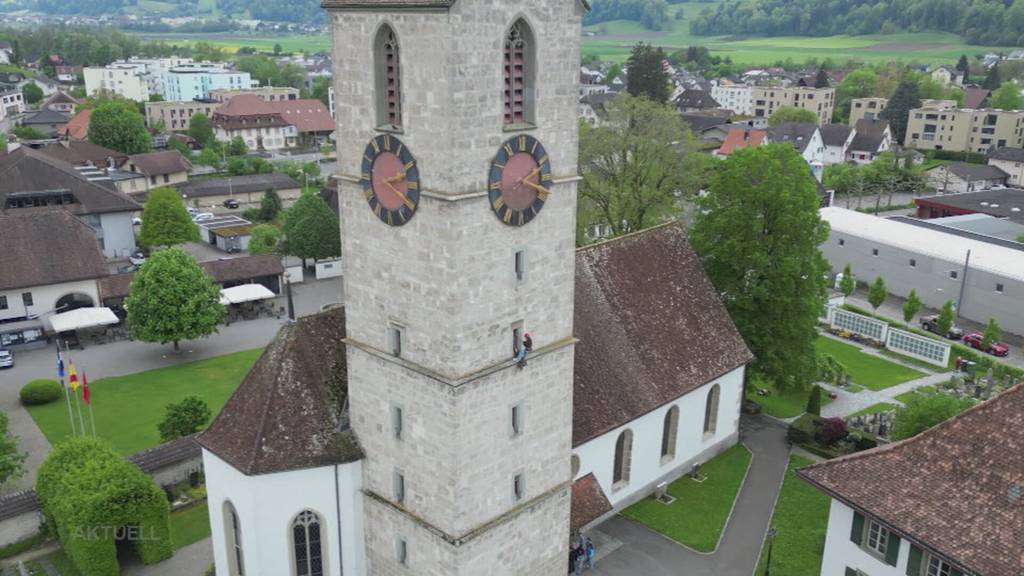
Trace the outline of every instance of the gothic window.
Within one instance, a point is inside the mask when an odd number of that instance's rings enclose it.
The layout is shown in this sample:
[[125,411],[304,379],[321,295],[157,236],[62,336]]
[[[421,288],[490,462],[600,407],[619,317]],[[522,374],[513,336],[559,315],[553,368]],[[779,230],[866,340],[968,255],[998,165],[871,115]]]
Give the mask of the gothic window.
[[719,385],[715,384],[708,393],[706,401],[705,413],[703,431],[706,436],[711,436],[716,432],[720,389]]
[[534,38],[529,26],[524,20],[519,19],[509,29],[505,37],[503,70],[504,76],[504,124],[509,125],[529,124],[534,121],[533,103],[535,47]]
[[325,572],[322,548],[321,522],[319,516],[311,510],[304,510],[298,514],[292,523],[292,539],[294,564],[295,570],[293,576],[323,576]]
[[384,25],[379,29],[375,42],[375,60],[377,125],[382,128],[398,130],[402,123],[401,98],[401,73],[399,44],[394,30],[389,25]]
[[230,501],[225,501],[223,505],[223,516],[225,527],[225,534],[227,542],[227,548],[229,572],[229,576],[245,576],[240,525],[237,513]]
[[672,406],[666,413],[664,418],[661,451],[661,458],[663,463],[671,460],[675,457],[679,412],[679,406]]
[[615,446],[613,477],[613,489],[620,488],[628,484],[630,475],[632,441],[633,437],[632,431],[627,429],[620,433]]

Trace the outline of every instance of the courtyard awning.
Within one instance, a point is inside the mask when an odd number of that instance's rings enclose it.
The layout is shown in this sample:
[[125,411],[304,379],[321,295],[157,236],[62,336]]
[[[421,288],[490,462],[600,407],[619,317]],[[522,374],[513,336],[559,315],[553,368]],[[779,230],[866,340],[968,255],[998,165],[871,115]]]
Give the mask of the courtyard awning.
[[267,299],[277,297],[274,293],[266,287],[261,284],[245,284],[224,289],[221,292],[220,303],[225,305],[230,304],[236,304]]
[[58,333],[74,331],[80,329],[116,324],[121,320],[107,307],[84,307],[51,316],[49,320],[54,331]]

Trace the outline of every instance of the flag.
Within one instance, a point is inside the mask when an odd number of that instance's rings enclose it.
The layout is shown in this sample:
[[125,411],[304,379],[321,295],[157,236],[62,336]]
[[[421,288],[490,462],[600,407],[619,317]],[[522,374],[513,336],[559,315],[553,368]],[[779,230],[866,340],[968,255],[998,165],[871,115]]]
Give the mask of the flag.
[[58,378],[63,381],[65,374],[64,368],[64,364],[61,352],[58,349],[56,360],[56,367]]
[[82,377],[83,399],[84,403],[89,407],[91,403],[91,396],[87,378],[87,375],[83,372]]
[[69,385],[73,392],[77,393],[77,391],[80,385],[75,366],[73,362],[69,361],[68,366]]

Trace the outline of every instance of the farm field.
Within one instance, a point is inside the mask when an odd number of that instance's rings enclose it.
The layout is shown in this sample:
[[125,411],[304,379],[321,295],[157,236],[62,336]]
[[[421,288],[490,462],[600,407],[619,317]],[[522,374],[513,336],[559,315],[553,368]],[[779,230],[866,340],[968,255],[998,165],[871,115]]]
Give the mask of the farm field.
[[221,33],[215,34],[145,33],[138,36],[147,41],[158,41],[173,45],[193,45],[198,42],[206,42],[232,53],[243,47],[253,47],[260,51],[271,52],[275,44],[280,44],[285,53],[290,53],[329,51],[331,47],[331,39],[329,35],[305,35],[297,34],[289,35],[267,34],[243,34]]

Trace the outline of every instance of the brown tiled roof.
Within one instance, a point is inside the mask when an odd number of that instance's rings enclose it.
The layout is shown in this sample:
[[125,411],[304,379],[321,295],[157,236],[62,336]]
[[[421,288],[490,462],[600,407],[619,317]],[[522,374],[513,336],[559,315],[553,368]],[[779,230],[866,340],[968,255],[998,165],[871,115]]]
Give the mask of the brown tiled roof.
[[731,128],[718,151],[718,155],[728,156],[735,150],[751,146],[758,146],[765,142],[767,134],[765,131],[746,128]]
[[335,123],[327,108],[319,99],[298,99],[296,100],[283,100],[270,103],[286,122],[296,126],[300,133],[317,132],[330,132],[335,130]]
[[873,153],[878,152],[884,139],[885,133],[889,126],[888,121],[877,119],[859,119],[855,126],[856,133],[850,147],[850,151],[869,152]]
[[97,278],[107,275],[108,270],[93,229],[67,211],[58,209],[50,210],[23,209],[0,214],[0,281],[0,290],[7,290]]
[[73,140],[62,140],[58,142],[52,143],[41,149],[42,153],[76,166],[88,164],[99,167],[106,167],[108,159],[114,159],[114,167],[118,167],[129,157],[124,154],[90,142]]
[[132,171],[138,172],[148,176],[156,176],[186,172],[191,168],[190,162],[177,150],[168,150],[134,155],[130,156],[128,168]]
[[297,320],[282,327],[274,341],[269,345],[208,429],[200,434],[198,441],[205,448],[243,473],[253,475],[329,465],[357,460],[362,454],[351,431],[338,432],[339,415],[330,391],[331,382],[340,382],[343,388],[347,388],[345,347],[342,341],[345,336],[345,309],[340,307]]
[[256,94],[241,94],[232,97],[213,112],[216,114],[228,116],[272,115],[278,112],[272,105]]
[[975,86],[969,86],[964,88],[965,97],[964,102],[964,108],[971,109],[979,109],[988,98],[990,94],[989,90]]
[[201,457],[201,448],[195,438],[196,434],[187,436],[166,442],[155,447],[143,450],[127,457],[127,459],[149,475],[163,468],[194,458]]
[[58,130],[58,134],[69,137],[76,140],[82,140],[86,139],[88,133],[89,121],[91,114],[91,110],[87,109],[78,112],[70,121]]
[[637,418],[751,361],[752,356],[728,315],[680,225],[670,224],[580,249],[576,255],[574,332],[579,341],[575,348],[573,445],[579,444]]
[[611,510],[612,506],[593,473],[589,473],[574,482],[572,486],[571,503],[571,530],[576,531],[580,529]]
[[879,521],[922,547],[947,559],[968,572],[988,576],[1020,576],[1024,571],[1024,497],[1013,498],[1011,492],[1024,486],[1024,387],[1022,383],[950,420],[907,440],[799,469],[798,475],[830,496]]
[[[283,274],[284,270],[279,257],[274,255],[257,255],[255,256],[241,256],[218,260],[213,260],[200,263],[201,267],[217,282],[221,284],[231,282],[246,281],[266,276]],[[128,296],[131,282],[134,276],[132,272],[103,277],[99,282],[99,290],[101,299]]]
[[0,211],[7,207],[7,197],[12,194],[20,193],[63,190],[70,192],[74,197],[76,202],[62,207],[76,214],[93,214],[141,210],[141,206],[125,194],[117,190],[111,181],[96,181],[88,179],[70,164],[40,151],[22,147],[0,158]]

